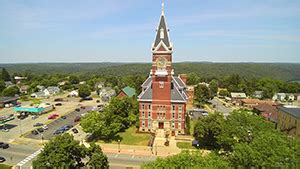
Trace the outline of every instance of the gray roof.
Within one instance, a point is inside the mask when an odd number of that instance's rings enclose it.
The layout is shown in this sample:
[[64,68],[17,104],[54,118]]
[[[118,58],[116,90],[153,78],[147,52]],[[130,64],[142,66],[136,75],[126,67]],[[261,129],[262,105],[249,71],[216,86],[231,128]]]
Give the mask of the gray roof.
[[181,88],[185,87],[185,85],[182,80],[178,77],[173,77],[173,80],[175,80],[179,86]]
[[142,85],[142,87],[146,87],[152,82],[152,78],[149,76],[146,80]]
[[[157,31],[155,40],[153,48],[154,47],[155,48],[160,43],[161,39],[167,47],[170,47],[169,35],[168,34],[168,29],[166,25],[166,22],[165,17],[166,16],[162,15],[161,14],[160,21]],[[162,40],[160,37],[160,30],[163,29],[164,31],[164,37]]]
[[[177,85],[174,85],[174,89],[171,90],[171,100],[174,101],[181,101],[185,102],[188,100],[186,100],[187,98],[185,92],[184,94],[184,90],[181,94],[180,92]],[[151,85],[147,85],[147,89],[143,92],[140,94],[138,98],[141,100],[152,100],[152,90]],[[144,83],[144,84],[146,83],[150,84],[152,81],[151,77],[150,79],[149,77]],[[173,79],[173,83],[175,83],[174,81],[174,77]],[[180,81],[182,80],[178,79],[176,80],[180,80]],[[182,81],[181,84],[183,84]]]
[[300,118],[300,108],[298,107],[286,108],[288,107],[279,107],[278,109],[293,116],[297,118]]
[[174,89],[171,90],[171,100],[174,101],[184,101],[185,103],[186,100],[178,90],[174,88]]
[[139,99],[146,100],[151,100],[152,98],[152,88],[149,86],[144,92],[143,91],[139,97]]
[[4,103],[14,101],[20,99],[17,97],[0,97],[0,103]]

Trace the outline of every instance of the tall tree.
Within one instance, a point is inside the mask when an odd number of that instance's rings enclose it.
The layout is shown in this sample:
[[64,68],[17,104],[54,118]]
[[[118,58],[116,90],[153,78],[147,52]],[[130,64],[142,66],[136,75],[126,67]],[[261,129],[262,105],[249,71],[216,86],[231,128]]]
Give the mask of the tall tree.
[[19,90],[20,89],[16,86],[12,86],[7,88],[6,88],[2,91],[2,95],[4,96],[8,96],[12,97],[20,93]]
[[206,85],[200,84],[195,87],[195,103],[198,107],[202,107],[205,103],[207,103],[210,98],[211,100],[211,94],[210,90]]
[[109,168],[109,164],[107,156],[103,154],[102,150],[100,146],[95,144],[96,143],[91,143],[89,148],[88,149],[88,155],[89,157],[88,166],[91,168],[108,169]]
[[214,79],[209,83],[209,86],[211,93],[212,96],[216,96],[216,95],[218,91],[218,81]]
[[81,98],[83,98],[87,97],[91,95],[91,90],[90,92],[89,86],[85,85],[80,85],[79,88],[78,93]]
[[47,168],[47,167],[54,168],[75,168],[75,167],[80,165],[83,158],[85,158],[87,149],[82,145],[79,144],[79,141],[75,141],[73,137],[69,134],[64,134],[55,137],[48,142],[44,147],[40,154],[38,155],[36,160],[34,160],[32,164],[34,169]]
[[5,68],[2,68],[2,71],[1,76],[2,80],[7,81],[11,81],[11,78],[8,72]]

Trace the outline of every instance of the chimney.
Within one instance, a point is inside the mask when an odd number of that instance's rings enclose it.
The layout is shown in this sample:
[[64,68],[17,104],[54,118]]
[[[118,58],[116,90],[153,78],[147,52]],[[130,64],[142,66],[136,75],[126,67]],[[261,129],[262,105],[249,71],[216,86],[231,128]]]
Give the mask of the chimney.
[[187,82],[187,74],[180,74],[179,77],[186,85]]

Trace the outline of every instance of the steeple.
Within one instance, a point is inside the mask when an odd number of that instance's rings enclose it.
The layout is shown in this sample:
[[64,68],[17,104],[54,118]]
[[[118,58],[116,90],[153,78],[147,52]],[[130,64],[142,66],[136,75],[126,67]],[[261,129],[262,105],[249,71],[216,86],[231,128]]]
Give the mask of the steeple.
[[165,17],[164,10],[164,0],[162,3],[162,10],[160,18],[158,27],[156,31],[156,35],[155,40],[152,47],[152,50],[156,50],[154,49],[161,43],[159,42],[163,42],[166,47],[170,49],[172,48],[169,37],[169,29],[168,29]]

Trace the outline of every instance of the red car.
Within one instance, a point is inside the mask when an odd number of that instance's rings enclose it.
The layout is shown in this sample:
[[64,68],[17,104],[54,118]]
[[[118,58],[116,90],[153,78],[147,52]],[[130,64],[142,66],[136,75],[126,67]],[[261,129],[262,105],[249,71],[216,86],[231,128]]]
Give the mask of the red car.
[[60,115],[56,114],[52,114],[48,116],[48,119],[55,119]]

